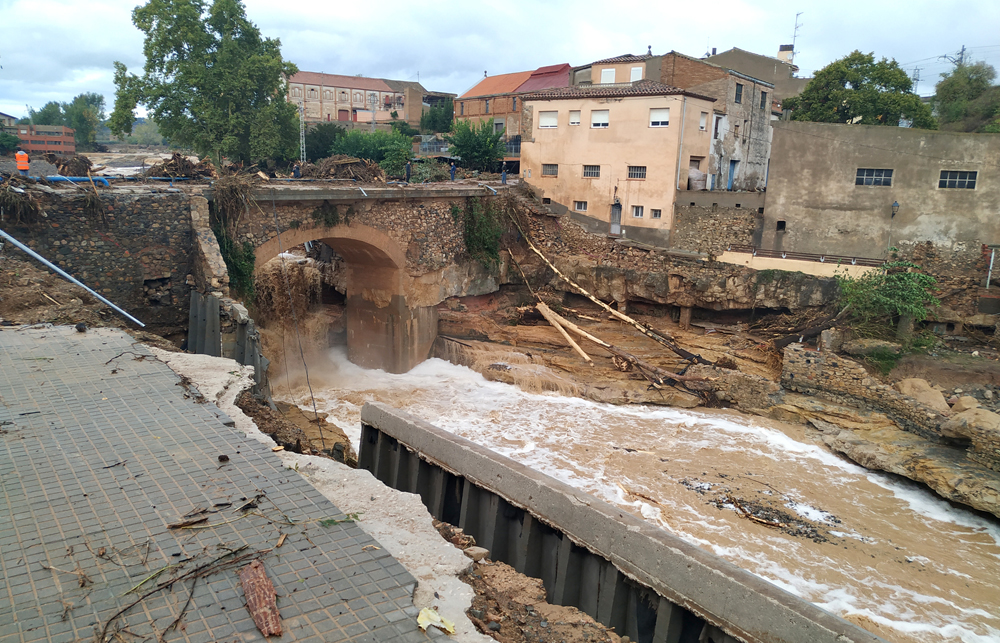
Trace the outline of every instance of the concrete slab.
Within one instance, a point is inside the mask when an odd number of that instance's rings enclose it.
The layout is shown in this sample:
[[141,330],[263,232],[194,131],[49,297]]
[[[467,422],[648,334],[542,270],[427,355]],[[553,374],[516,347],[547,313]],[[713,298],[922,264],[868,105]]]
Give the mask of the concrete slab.
[[[199,403],[198,393],[127,334],[108,328],[79,333],[68,327],[0,330],[0,642],[66,641],[110,639],[116,629],[151,638],[168,628],[188,605],[184,617],[163,639],[169,641],[264,640],[247,612],[236,570],[251,559],[227,566],[224,562],[248,553],[262,560],[276,589],[287,641],[420,641],[440,636],[417,629],[412,596],[415,579],[366,533],[300,476],[287,471],[267,446],[232,429],[212,404]],[[167,527],[199,507],[209,519],[186,530]],[[220,561],[195,583],[197,574],[166,583],[213,561]],[[235,509],[257,497],[256,508]]]

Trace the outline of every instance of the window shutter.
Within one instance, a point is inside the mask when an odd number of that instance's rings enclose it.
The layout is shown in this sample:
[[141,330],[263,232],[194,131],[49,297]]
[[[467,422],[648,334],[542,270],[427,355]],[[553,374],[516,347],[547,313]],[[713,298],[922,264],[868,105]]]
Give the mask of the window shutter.
[[650,110],[650,126],[655,127],[661,127],[669,125],[669,108],[655,108]]
[[642,79],[642,67],[632,67],[630,71],[630,82],[634,82]]
[[606,128],[609,124],[609,110],[592,110],[591,114],[592,116],[591,122],[593,127],[598,128]]
[[581,121],[581,110],[571,110],[569,113],[569,125],[580,125]]
[[601,84],[611,84],[615,82],[615,69],[601,69]]
[[539,113],[539,128],[556,128],[558,123],[558,111],[543,111]]

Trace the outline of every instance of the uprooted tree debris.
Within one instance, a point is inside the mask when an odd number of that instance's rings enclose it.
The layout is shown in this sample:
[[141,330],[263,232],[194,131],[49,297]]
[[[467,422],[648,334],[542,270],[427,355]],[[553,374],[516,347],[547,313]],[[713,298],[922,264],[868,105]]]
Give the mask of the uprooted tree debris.
[[206,178],[213,179],[219,176],[214,164],[207,158],[201,160],[196,163],[178,152],[174,152],[170,159],[152,166],[143,175],[152,178]]
[[307,178],[336,179],[354,180],[362,183],[385,182],[385,174],[382,168],[376,163],[372,161],[343,155],[338,155],[322,159],[316,164],[307,163],[301,169],[302,177]]
[[91,160],[87,157],[82,155],[64,156],[59,156],[53,153],[47,153],[43,155],[45,161],[55,166],[59,175],[63,176],[84,177],[91,173],[101,171],[103,167],[94,168]]

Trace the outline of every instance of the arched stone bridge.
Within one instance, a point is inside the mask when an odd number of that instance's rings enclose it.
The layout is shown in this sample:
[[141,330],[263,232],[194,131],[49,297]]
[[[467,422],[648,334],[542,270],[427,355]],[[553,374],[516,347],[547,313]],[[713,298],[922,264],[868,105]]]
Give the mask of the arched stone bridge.
[[448,297],[492,292],[498,288],[497,277],[487,273],[478,263],[467,260],[461,213],[469,197],[496,198],[491,190],[474,186],[332,187],[325,183],[310,187],[279,185],[259,188],[254,195],[256,203],[239,226],[238,241],[248,241],[255,246],[257,269],[283,251],[309,241],[322,241],[343,257],[348,273],[346,310],[348,354],[353,363],[396,373],[406,372],[427,357],[437,333],[437,305]]

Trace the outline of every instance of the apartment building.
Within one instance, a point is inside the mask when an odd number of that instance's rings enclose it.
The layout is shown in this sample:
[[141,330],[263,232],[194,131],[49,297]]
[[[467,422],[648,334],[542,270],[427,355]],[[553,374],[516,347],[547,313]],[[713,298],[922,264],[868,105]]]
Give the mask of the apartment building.
[[288,79],[287,101],[297,105],[302,104],[306,122],[371,123],[373,119],[378,124],[392,121],[392,113],[396,112],[398,119],[406,121],[411,127],[418,127],[423,113],[430,107],[454,98],[454,94],[427,91],[423,86],[415,82],[299,71]]
[[20,139],[20,145],[29,155],[50,152],[62,155],[70,155],[76,153],[75,138],[75,130],[64,126],[55,126],[19,124],[2,127],[4,132],[16,136]]
[[523,97],[524,105],[521,123],[521,175],[555,212],[566,212],[593,232],[610,233],[657,245],[666,245],[672,225],[674,200],[679,186],[687,186],[689,168],[704,166],[710,153],[711,134],[705,125],[707,116],[713,112],[714,99],[654,81],[642,80],[630,83],[567,87],[540,91]]

